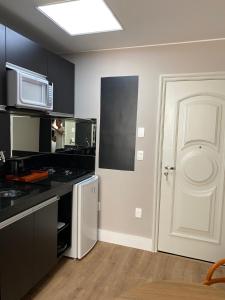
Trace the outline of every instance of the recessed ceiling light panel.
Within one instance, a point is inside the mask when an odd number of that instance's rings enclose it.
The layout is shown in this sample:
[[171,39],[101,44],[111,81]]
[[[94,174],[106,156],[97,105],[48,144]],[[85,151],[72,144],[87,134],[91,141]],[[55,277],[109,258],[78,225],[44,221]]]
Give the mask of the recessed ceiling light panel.
[[37,7],[40,11],[53,21],[64,30],[71,35],[81,35],[102,32],[122,30],[122,28],[120,24],[103,0],[76,0],[74,1],[67,1],[54,4],[50,4]]

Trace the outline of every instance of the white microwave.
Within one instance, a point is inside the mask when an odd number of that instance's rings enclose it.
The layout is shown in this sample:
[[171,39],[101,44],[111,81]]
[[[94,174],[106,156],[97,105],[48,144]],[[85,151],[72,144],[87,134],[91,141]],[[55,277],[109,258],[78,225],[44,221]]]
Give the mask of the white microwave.
[[53,84],[49,82],[45,76],[39,74],[19,67],[15,67],[14,65],[8,64],[7,74],[7,102],[8,106],[14,106],[14,107],[31,109],[47,111],[53,111]]

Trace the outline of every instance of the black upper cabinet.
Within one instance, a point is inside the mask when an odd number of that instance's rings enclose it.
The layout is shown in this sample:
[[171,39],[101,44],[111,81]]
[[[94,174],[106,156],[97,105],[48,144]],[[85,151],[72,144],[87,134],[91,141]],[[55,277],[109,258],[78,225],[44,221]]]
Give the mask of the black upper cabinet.
[[54,88],[54,106],[53,110],[56,112],[74,115],[74,64],[52,53],[49,53],[48,58],[48,79],[53,82]]
[[31,40],[16,32],[6,27],[6,61],[19,66],[33,71],[47,76],[47,51],[39,45]]
[[53,53],[46,50],[38,44],[7,27],[0,25],[0,104],[6,104],[5,98],[5,79],[6,75],[5,68],[5,62],[13,64],[27,69],[47,76],[49,81],[53,82],[54,86],[53,96],[54,94],[54,106],[53,111],[60,114],[65,114],[74,115],[74,83],[74,64]]
[[6,105],[5,96],[5,26],[1,24],[0,25],[0,105]]

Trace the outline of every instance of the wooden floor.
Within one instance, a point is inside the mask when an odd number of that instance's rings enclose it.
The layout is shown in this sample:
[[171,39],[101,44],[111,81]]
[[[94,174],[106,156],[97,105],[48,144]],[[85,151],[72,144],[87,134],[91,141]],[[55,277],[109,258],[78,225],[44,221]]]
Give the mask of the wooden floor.
[[[202,282],[210,264],[204,262],[162,253],[154,253],[111,244],[99,242],[90,254],[80,261],[63,258],[60,262],[55,270],[36,288],[24,299],[47,300],[111,300],[120,295],[127,290],[137,285],[154,280],[171,280],[180,281],[188,283],[200,283]],[[225,269],[221,269],[218,273],[219,276],[225,276]],[[217,286],[225,290],[225,284]]]

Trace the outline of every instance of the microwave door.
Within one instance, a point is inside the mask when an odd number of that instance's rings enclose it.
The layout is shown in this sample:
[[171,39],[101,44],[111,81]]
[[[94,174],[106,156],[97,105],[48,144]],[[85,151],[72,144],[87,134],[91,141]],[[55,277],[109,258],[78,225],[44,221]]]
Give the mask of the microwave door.
[[26,107],[41,108],[45,109],[47,104],[48,90],[48,81],[47,81],[40,79],[32,78],[32,76],[29,76],[20,74],[20,85],[19,83],[20,89],[20,95],[19,99],[20,105]]

